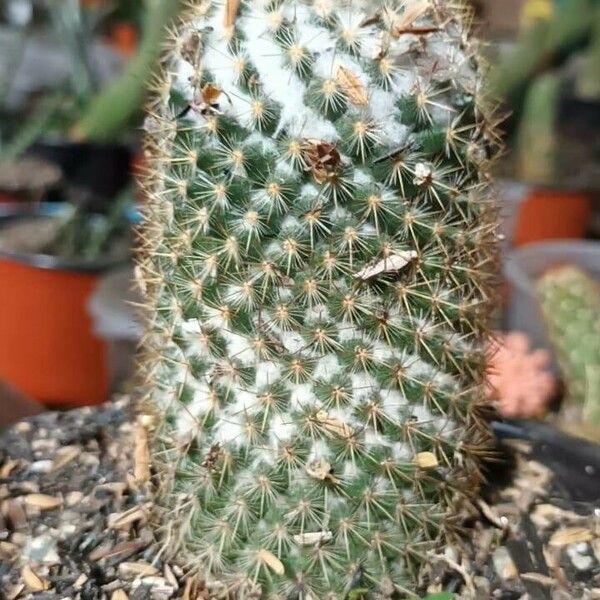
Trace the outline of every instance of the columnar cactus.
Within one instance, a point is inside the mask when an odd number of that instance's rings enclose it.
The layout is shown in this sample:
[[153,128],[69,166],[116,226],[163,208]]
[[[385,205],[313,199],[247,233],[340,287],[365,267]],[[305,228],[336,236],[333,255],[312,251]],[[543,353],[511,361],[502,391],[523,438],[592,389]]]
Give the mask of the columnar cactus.
[[590,423],[596,426],[600,425],[600,284],[584,271],[574,266],[564,266],[549,271],[538,281],[538,289],[541,305],[548,331],[566,386],[568,398],[581,409],[581,416]]
[[481,103],[479,63],[469,36],[468,10],[448,1],[249,0],[245,2],[194,0],[176,32],[155,85],[146,125],[149,173],[145,183],[149,196],[139,272],[150,313],[143,365],[148,403],[156,408],[156,467],[163,506],[174,511],[165,524],[168,536],[217,597],[281,599],[383,598],[413,592],[427,554],[458,531],[457,507],[477,488],[479,456],[485,454],[488,435],[482,415],[489,288],[494,260],[494,215],[487,194],[486,166],[496,143],[492,120]]

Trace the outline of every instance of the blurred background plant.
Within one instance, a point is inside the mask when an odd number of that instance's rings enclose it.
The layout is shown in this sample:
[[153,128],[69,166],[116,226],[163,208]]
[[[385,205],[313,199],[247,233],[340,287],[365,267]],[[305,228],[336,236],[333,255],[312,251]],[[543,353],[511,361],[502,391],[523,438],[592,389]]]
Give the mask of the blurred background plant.
[[493,70],[489,85],[492,96],[502,99],[511,116],[506,121],[509,145],[512,154],[514,174],[530,182],[562,185],[565,177],[572,179],[571,185],[584,186],[590,183],[586,178],[598,177],[597,161],[600,150],[600,139],[590,137],[590,132],[598,131],[600,123],[598,104],[600,100],[600,3],[596,0],[530,0],[524,3],[521,14],[521,30],[515,46],[502,56]]
[[[3,9],[4,25],[0,32],[2,63],[0,74],[0,104],[2,108],[2,158],[15,158],[39,137],[55,135],[80,140],[105,141],[121,139],[141,111],[142,99],[152,65],[160,51],[165,25],[179,10],[179,2],[162,2],[158,0],[122,2],[66,0],[8,0]],[[140,40],[134,56],[125,62],[120,41],[114,37],[114,30],[130,26],[132,42]],[[108,102],[119,99],[122,103],[108,107]]]
[[[136,130],[139,125],[145,90],[165,32],[164,27],[179,9],[180,1],[138,0],[119,2],[93,0],[7,0],[2,9],[3,26],[0,31],[0,193],[12,200],[28,200],[57,199],[82,205],[87,209],[72,212],[80,223],[86,212],[110,212],[110,204],[128,184],[131,158],[135,151]],[[130,32],[129,46],[123,47],[123,31],[128,28]]]
[[[89,307],[103,279],[124,266],[131,272],[130,249],[139,200],[131,176],[144,160],[138,143],[145,93],[170,23],[184,4],[179,0],[5,0],[0,6],[0,286],[3,290],[0,347],[0,377],[37,400],[56,405],[96,403],[106,400],[114,380],[107,341],[97,329]],[[130,286],[127,280],[117,291],[120,308],[130,315],[123,306]],[[32,373],[31,364],[46,365]],[[116,304],[110,303],[108,322]]]
[[501,102],[507,151],[498,166],[498,196],[503,218],[502,232],[505,237],[502,260],[506,281],[505,307],[498,325],[509,333],[500,335],[491,359],[490,398],[507,418],[551,415],[555,425],[600,441],[599,421],[598,344],[600,337],[600,315],[597,304],[600,275],[600,237],[598,194],[600,183],[600,2],[596,0],[480,0],[481,15],[491,23],[489,52],[492,63],[487,92]]
[[565,418],[568,422],[585,423],[600,429],[600,283],[587,271],[574,265],[567,265],[554,268],[546,272],[537,282],[537,289],[551,344],[556,354],[558,364],[566,386],[566,393],[564,411]]
[[552,359],[550,353],[543,349],[533,350],[528,336],[520,332],[512,332],[506,333],[498,332],[488,348],[488,397],[495,405],[501,415],[507,418],[539,418],[545,416],[550,410],[552,401],[558,393],[557,379],[550,369]]

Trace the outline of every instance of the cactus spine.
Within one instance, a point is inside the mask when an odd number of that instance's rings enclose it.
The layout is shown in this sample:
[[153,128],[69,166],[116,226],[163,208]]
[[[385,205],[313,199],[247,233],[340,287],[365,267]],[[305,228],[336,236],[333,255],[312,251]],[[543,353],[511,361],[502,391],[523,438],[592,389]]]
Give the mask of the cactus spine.
[[576,406],[580,407],[580,416],[588,423],[595,426],[600,426],[600,284],[585,272],[576,266],[566,266],[550,270],[538,281],[538,289],[541,305],[547,328],[562,374],[565,380],[568,399]]
[[413,592],[427,553],[457,531],[456,507],[477,488],[479,458],[489,436],[481,415],[490,277],[493,272],[494,217],[487,191],[486,167],[496,143],[492,118],[483,108],[478,60],[469,36],[468,10],[447,1],[268,0],[240,2],[194,0],[176,32],[155,85],[146,125],[149,172],[145,184],[149,196],[139,271],[150,314],[143,365],[148,404],[157,408],[156,463],[164,506],[173,510],[164,529],[216,597],[318,600],[350,597],[381,598]]

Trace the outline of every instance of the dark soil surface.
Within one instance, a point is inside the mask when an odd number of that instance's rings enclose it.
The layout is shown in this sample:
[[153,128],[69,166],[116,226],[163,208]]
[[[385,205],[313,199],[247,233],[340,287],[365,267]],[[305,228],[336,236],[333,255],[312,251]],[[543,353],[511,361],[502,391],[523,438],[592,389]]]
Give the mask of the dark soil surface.
[[161,547],[155,541],[148,524],[152,504],[147,494],[135,479],[133,458],[136,430],[129,402],[122,400],[98,409],[85,409],[62,413],[47,413],[18,424],[6,432],[0,444],[0,591],[0,596],[9,600],[34,598],[38,600],[135,600],[181,598],[194,600],[193,589],[186,590],[182,572],[176,565],[170,566],[161,559]]
[[[207,600],[211,597],[198,581],[186,577],[182,568],[169,558],[149,525],[153,502],[145,484],[144,443],[126,398],[98,409],[86,409],[63,413],[46,413],[19,424],[8,430],[0,441],[0,598],[47,600]],[[543,600],[600,599],[600,508],[595,503],[573,500],[563,483],[557,485],[552,470],[532,458],[536,448],[520,442],[513,446],[513,472],[490,473],[490,488],[480,506],[481,514],[463,548],[447,548],[444,555],[433,557],[431,592],[446,590],[463,599]]]
[[1,230],[2,238],[0,241],[0,251],[6,252],[32,254],[42,253],[45,247],[51,244],[58,234],[62,223],[59,219],[52,217],[36,217],[28,219],[20,220],[3,226]]

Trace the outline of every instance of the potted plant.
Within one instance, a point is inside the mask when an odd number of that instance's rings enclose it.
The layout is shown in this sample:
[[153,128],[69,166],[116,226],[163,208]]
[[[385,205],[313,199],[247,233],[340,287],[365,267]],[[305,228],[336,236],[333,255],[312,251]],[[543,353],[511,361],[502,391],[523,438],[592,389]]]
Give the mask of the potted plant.
[[[482,411],[485,357],[495,241],[492,204],[461,191],[481,190],[487,179],[488,117],[477,93],[480,74],[464,11],[452,2],[405,4],[372,12],[372,5],[225,2],[214,6],[194,0],[173,37],[151,106],[147,143],[150,161],[139,273],[148,313],[136,421],[130,404],[121,400],[100,410],[50,416],[17,426],[9,435],[0,475],[6,477],[7,541],[0,546],[9,566],[1,577],[11,595],[72,590],[88,598],[110,593],[113,599],[160,597],[301,600],[360,600],[427,597],[448,600],[462,589],[471,597],[503,596],[488,548],[497,544],[514,550],[517,593],[543,597],[548,584],[575,598],[581,586],[543,576],[544,554],[539,543],[530,553],[520,527],[488,506],[479,494],[481,458],[490,455],[489,434]],[[524,476],[515,493],[531,491],[529,507],[549,498],[547,472],[537,464],[537,480]],[[595,532],[550,530],[544,540],[563,551],[573,539],[592,543]],[[479,523],[468,532],[486,539],[485,552],[470,553],[465,518],[481,512],[496,530]],[[190,89],[180,87],[201,60],[205,68]],[[461,132],[456,145],[445,143],[453,126]],[[453,85],[427,85],[450,74]],[[405,84],[407,66],[417,78]]]
[[94,215],[72,205],[59,204],[41,205],[32,208],[10,206],[0,213],[0,281],[3,309],[0,316],[0,377],[27,395],[48,405],[69,406],[101,403],[107,400],[111,388],[106,344],[94,334],[88,305],[100,275],[109,269],[127,262],[129,255],[128,222],[124,215],[123,204],[127,197],[115,203],[107,216]]
[[508,122],[510,151],[502,175],[525,182],[529,186],[520,203],[512,205],[519,215],[512,236],[514,246],[549,239],[581,238],[585,236],[592,215],[594,192],[598,187],[598,179],[594,167],[594,148],[589,144],[598,128],[597,112],[600,96],[595,68],[600,34],[598,6],[593,0],[575,0],[567,3],[547,2],[543,16],[524,28],[514,49],[506,53],[492,73],[488,90],[495,96],[501,98],[512,115]]
[[550,354],[554,375],[562,380],[560,400],[549,415],[549,421],[559,428],[573,434],[596,441],[600,440],[597,415],[598,407],[598,329],[600,321],[597,305],[597,290],[600,277],[600,245],[595,241],[564,240],[540,242],[511,251],[506,257],[505,274],[513,289],[506,321],[509,328],[515,328],[526,332],[534,348]]
[[[478,94],[480,75],[464,12],[449,1],[373,9],[371,5],[224,2],[211,6],[199,0],[191,3],[173,38],[154,87],[146,143],[149,161],[139,274],[148,313],[139,393],[149,402],[136,428],[136,466],[129,481],[142,497],[148,490],[152,466],[162,483],[156,499],[157,519],[170,528],[164,554],[194,564],[186,597],[353,599],[428,595],[420,580],[430,556],[457,542],[460,511],[469,507],[481,480],[479,457],[488,452],[489,432],[481,417],[486,338],[495,236],[491,203],[484,194],[489,155],[495,148],[491,117]],[[50,573],[28,564],[24,585],[51,588]],[[148,518],[134,508],[131,515],[115,515],[110,523],[118,528]],[[34,497],[21,501],[56,508],[62,500]],[[140,568],[120,562],[124,579]],[[445,144],[454,127],[459,133],[455,144]],[[152,454],[147,436],[157,433]],[[404,76],[406,68],[416,72],[408,83]],[[161,516],[170,504],[171,518]]]
[[146,222],[140,272],[148,318],[142,361],[147,425],[156,434],[155,465],[162,483],[156,501],[173,515],[172,550],[193,567],[212,597],[235,590],[236,598],[387,598],[415,595],[427,556],[450,542],[457,508],[475,489],[479,475],[477,462],[490,435],[483,419],[484,340],[488,333],[489,296],[495,239],[491,203],[474,192],[487,182],[488,156],[494,152],[493,118],[479,96],[477,63],[465,38],[464,13],[449,2],[380,5],[321,3],[300,6],[290,1],[260,5],[229,1],[209,11],[203,2],[194,2],[176,33],[150,106]]
[[[0,161],[15,164],[25,152],[54,164],[62,170],[64,183],[70,188],[82,189],[94,198],[96,210],[102,210],[130,181],[131,151],[126,133],[131,133],[135,118],[141,114],[145,85],[154,62],[159,54],[165,25],[179,10],[180,2],[152,2],[143,19],[143,35],[139,48],[116,79],[103,86],[96,64],[98,57],[92,54],[91,47],[96,37],[94,33],[106,17],[106,11],[97,7],[82,7],[78,0],[62,0],[45,4],[43,13],[51,22],[57,38],[64,47],[71,64],[67,81],[59,81],[50,90],[44,90],[41,99],[35,100],[32,109],[28,106],[18,106],[16,112],[6,114],[4,135],[0,139]],[[64,185],[57,193],[45,198],[63,200],[66,193]],[[14,127],[13,123],[20,122],[24,118],[25,126]],[[27,39],[29,29],[25,29],[21,38]]]
[[[52,172],[62,172],[65,185],[45,186],[43,198],[70,204],[66,214],[47,214],[48,207],[7,207],[2,219],[0,235],[2,246],[0,262],[4,307],[0,332],[0,376],[36,398],[52,404],[98,403],[107,399],[109,384],[105,343],[94,333],[87,305],[101,273],[127,260],[127,252],[117,244],[114,228],[122,229],[122,203],[118,194],[130,178],[130,149],[121,142],[141,108],[150,73],[159,53],[166,25],[179,9],[179,2],[152,2],[145,16],[144,38],[138,51],[120,76],[96,95],[96,78],[86,51],[96,18],[82,11],[78,1],[47,2],[45,15],[50,15],[73,61],[71,84],[39,100],[23,125],[4,132],[0,149],[0,171],[14,179],[16,173],[22,173],[21,179],[30,186],[43,175],[40,160],[53,165]],[[23,230],[35,245],[31,247],[12,246],[16,236],[21,244],[23,236],[14,232]],[[32,363],[46,366],[30,372]],[[40,201],[40,193],[29,198]],[[44,230],[51,238],[43,239]],[[23,317],[22,323],[14,315]]]
[[536,286],[542,311],[552,347],[566,385],[566,397],[563,412],[563,421],[572,431],[577,429],[595,433],[596,440],[600,440],[600,279],[597,272],[585,270],[574,264],[559,264],[544,273],[538,281]]

